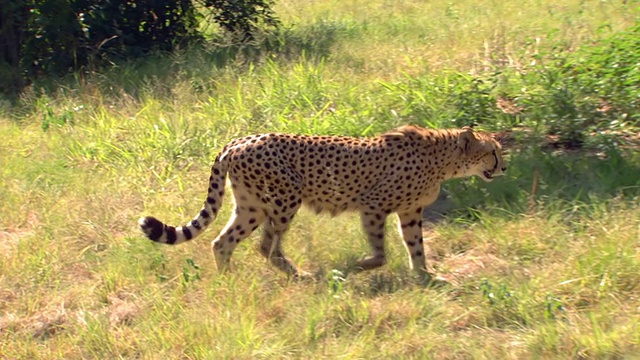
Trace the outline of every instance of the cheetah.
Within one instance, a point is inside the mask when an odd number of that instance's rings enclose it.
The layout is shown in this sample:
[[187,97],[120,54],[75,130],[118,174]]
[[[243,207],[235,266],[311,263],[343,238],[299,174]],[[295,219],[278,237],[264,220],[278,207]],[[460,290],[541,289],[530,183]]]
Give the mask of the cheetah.
[[294,277],[309,276],[294,265],[285,255],[282,248],[282,239],[297,212],[303,204],[318,212],[325,212],[336,215],[346,211],[358,211],[372,254],[357,263],[357,270],[375,269],[385,264],[385,220],[394,212],[399,218],[399,230],[409,255],[411,268],[429,279],[422,236],[422,214],[424,207],[434,202],[439,194],[441,184],[448,179],[475,176],[489,182],[506,171],[500,144],[489,133],[477,132],[468,127],[460,129],[435,130],[406,125],[378,136],[366,138],[296,135],[276,133],[253,135],[234,140],[227,144],[216,157],[211,170],[206,200],[198,215],[184,226],[173,227],[150,216],[139,219],[140,229],[154,242],[174,245],[193,239],[202,233],[219,212],[225,190],[225,180],[228,175],[236,205],[231,218],[212,244],[212,249],[218,269],[223,272],[228,269],[233,251],[239,243],[262,225],[263,231],[259,248],[261,254],[277,268]]

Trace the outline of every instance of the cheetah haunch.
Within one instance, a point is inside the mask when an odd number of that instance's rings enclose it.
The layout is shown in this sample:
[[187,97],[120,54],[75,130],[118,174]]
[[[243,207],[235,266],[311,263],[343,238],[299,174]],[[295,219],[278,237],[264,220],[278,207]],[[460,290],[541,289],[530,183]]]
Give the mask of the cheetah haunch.
[[429,130],[414,126],[404,126],[376,137],[363,138],[277,134],[273,133],[249,136],[234,140],[227,144],[216,158],[212,167],[206,201],[198,215],[186,225],[178,227],[168,226],[152,216],[140,219],[139,225],[148,238],[158,243],[177,244],[190,240],[200,235],[216,216],[222,204],[226,177],[229,177],[235,200],[235,211],[226,226],[211,245],[218,268],[223,271],[228,268],[232,254],[237,245],[261,225],[264,230],[260,246],[260,253],[281,270],[296,277],[303,274],[284,254],[281,246],[282,238],[299,208],[304,204],[319,212],[328,212],[335,215],[348,210],[358,211],[373,254],[360,261],[357,266],[362,269],[373,269],[385,264],[384,231],[385,220],[392,213],[398,213],[399,229],[409,253],[411,267],[428,278],[422,235],[422,210],[437,199],[441,185],[445,180],[476,175],[488,182],[506,170],[501,153],[501,145],[488,134],[476,132],[469,128],[445,130]]

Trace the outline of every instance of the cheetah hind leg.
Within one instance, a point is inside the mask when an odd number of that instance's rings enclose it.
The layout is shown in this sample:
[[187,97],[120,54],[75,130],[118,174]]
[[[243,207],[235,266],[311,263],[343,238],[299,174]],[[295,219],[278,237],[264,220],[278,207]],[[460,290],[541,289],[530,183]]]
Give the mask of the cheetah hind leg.
[[248,236],[265,220],[266,216],[262,211],[248,211],[244,206],[236,206],[232,216],[229,220],[225,227],[218,236],[212,243],[212,249],[218,269],[222,273],[229,269],[230,261],[233,252],[239,243]]

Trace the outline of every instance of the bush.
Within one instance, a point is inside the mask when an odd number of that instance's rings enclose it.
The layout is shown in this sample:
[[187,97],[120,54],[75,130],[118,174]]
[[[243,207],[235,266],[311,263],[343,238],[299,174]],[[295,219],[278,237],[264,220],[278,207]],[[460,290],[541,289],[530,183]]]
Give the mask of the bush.
[[113,61],[118,59],[138,57],[152,51],[172,51],[179,45],[201,40],[202,36],[199,27],[205,13],[212,14],[212,19],[224,29],[245,40],[260,26],[277,26],[277,20],[271,10],[272,0],[225,1],[201,0],[198,4],[191,0],[146,0],[142,1],[118,0],[0,0],[2,26],[0,32],[0,73],[12,81],[0,84],[0,92],[16,92],[26,80],[31,80],[42,74],[59,75],[78,69],[90,63],[100,65],[100,60]]
[[640,66],[640,22],[628,30],[613,34],[589,46],[585,46],[575,52],[563,51],[548,55],[550,59],[543,65],[535,67],[523,75],[524,87],[528,90],[521,95],[523,103],[529,110],[528,115],[536,119],[538,123],[546,126],[550,133],[559,135],[561,143],[570,146],[580,145],[585,139],[587,134],[602,130],[638,126],[640,119]]
[[638,111],[640,107],[640,50],[640,22],[628,30],[613,35],[592,47],[583,48],[570,58],[562,69],[571,87],[582,92],[586,99],[597,105],[597,111],[606,114],[608,119],[617,119],[625,121],[638,122],[640,118]]
[[206,8],[213,9],[213,18],[217,24],[237,38],[241,40],[251,40],[255,31],[260,25],[271,26],[277,26],[278,22],[271,8],[273,1],[269,0],[249,0],[239,1],[217,0],[204,0],[203,3]]

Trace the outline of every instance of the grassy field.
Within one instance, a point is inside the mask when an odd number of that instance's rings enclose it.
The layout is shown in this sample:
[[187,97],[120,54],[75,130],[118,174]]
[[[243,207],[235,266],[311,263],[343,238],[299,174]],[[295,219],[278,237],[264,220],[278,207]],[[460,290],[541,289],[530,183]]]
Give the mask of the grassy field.
[[272,268],[257,252],[257,233],[237,247],[229,274],[218,275],[209,245],[230,214],[229,202],[203,238],[178,247],[162,247],[143,238],[137,228],[137,217],[150,214],[177,225],[191,219],[203,200],[210,164],[216,153],[233,137],[264,131],[329,134],[371,135],[408,122],[441,127],[455,126],[458,115],[435,95],[465,90],[473,100],[474,89],[449,87],[458,76],[503,72],[521,73],[559,51],[571,51],[632,26],[640,14],[638,1],[567,1],[555,3],[528,0],[477,2],[282,0],[275,8],[286,28],[257,45],[240,49],[225,44],[121,64],[97,73],[86,72],[32,86],[15,105],[2,99],[0,115],[0,359],[139,358],[427,358],[444,359],[639,358],[640,350],[640,156],[637,148],[600,142],[580,152],[549,149],[535,117],[489,113],[496,120],[482,125],[489,130],[503,130],[517,123],[533,130],[526,136],[517,134],[509,156],[509,171],[505,177],[488,184],[472,179],[446,185],[454,204],[444,221],[424,227],[430,264],[453,284],[442,288],[426,288],[413,279],[394,220],[388,224],[389,264],[380,270],[343,277],[348,265],[369,251],[355,214],[330,218],[301,211],[286,239],[285,250],[299,265],[327,281],[294,283]]

